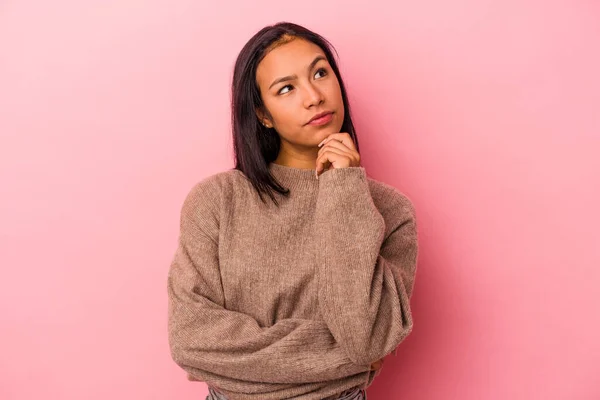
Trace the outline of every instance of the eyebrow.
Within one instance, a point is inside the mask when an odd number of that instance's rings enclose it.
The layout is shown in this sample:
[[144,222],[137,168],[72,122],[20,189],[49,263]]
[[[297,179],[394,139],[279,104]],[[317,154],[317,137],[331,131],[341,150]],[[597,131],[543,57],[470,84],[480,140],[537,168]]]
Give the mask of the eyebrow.
[[[280,78],[276,79],[269,87],[270,90],[275,84],[280,83],[284,81],[287,81],[292,80],[297,78],[297,75],[290,75],[292,76],[287,76]],[[319,55],[308,65],[307,69],[310,70],[321,60],[326,60],[325,56]]]

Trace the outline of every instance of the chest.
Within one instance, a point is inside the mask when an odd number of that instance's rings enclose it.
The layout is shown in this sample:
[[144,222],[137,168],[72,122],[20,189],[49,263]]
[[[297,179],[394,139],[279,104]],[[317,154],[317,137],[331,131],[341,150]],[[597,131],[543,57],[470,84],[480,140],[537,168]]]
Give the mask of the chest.
[[292,317],[311,318],[318,316],[318,307],[315,276],[316,258],[316,241],[314,237],[314,205],[311,198],[293,203],[282,203],[278,209],[257,206],[255,202],[237,204],[222,220],[219,244],[219,263],[222,282],[226,303],[226,308],[251,315],[264,326],[270,326],[279,319]]

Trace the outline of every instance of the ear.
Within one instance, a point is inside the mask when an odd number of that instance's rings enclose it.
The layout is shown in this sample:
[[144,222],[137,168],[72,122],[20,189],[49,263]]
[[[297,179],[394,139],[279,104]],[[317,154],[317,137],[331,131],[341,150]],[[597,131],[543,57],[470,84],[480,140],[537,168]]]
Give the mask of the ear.
[[255,111],[258,119],[260,123],[264,126],[270,129],[273,125],[272,121],[266,116],[264,111],[260,108],[256,108]]

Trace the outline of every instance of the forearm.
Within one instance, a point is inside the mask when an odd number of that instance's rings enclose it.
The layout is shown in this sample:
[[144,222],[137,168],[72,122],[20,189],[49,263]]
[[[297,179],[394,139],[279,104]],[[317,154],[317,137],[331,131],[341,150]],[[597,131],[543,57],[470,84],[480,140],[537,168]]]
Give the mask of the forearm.
[[319,245],[318,249],[319,299],[325,320],[337,341],[344,347],[349,357],[357,364],[369,363],[388,355],[412,330],[412,319],[409,304],[409,290],[414,269],[416,242],[413,216],[410,209],[398,210],[399,219],[390,229],[386,228],[385,222],[372,200],[364,167],[331,169],[320,176],[320,190],[317,203],[316,222],[316,235]]

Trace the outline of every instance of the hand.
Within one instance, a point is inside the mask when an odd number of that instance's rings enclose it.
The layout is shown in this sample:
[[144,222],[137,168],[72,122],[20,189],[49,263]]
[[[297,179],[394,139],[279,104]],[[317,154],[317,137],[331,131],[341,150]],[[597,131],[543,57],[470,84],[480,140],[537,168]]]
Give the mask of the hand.
[[316,161],[316,168],[315,172],[317,179],[321,172],[333,168],[340,168],[360,166],[360,156],[351,137],[348,133],[332,133],[318,145],[320,147]]
[[383,358],[381,359],[376,361],[372,363],[371,364],[371,370],[376,371],[377,371],[375,375],[376,376],[381,372],[379,371],[383,365],[384,360]]

